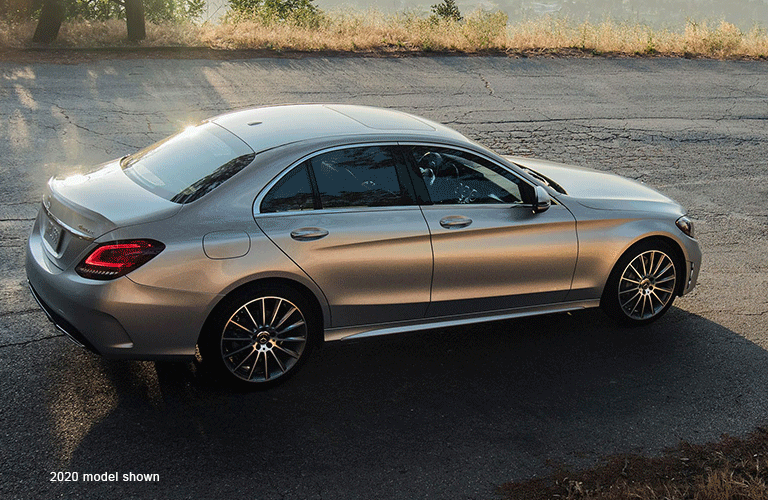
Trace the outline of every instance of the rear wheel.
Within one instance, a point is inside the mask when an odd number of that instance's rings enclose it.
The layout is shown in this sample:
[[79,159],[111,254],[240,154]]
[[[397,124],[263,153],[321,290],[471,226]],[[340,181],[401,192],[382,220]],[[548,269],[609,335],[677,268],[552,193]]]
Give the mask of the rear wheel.
[[275,285],[248,288],[227,299],[226,303],[215,312],[200,343],[200,350],[203,360],[231,382],[241,386],[257,389],[272,386],[285,380],[296,372],[306,360],[310,353],[319,329],[319,323],[310,304],[302,294],[287,286]]
[[625,324],[634,325],[647,324],[661,317],[671,306],[675,297],[681,270],[674,253],[668,244],[660,241],[650,241],[641,243],[632,248],[619,259],[607,282],[601,301],[601,307],[613,318]]

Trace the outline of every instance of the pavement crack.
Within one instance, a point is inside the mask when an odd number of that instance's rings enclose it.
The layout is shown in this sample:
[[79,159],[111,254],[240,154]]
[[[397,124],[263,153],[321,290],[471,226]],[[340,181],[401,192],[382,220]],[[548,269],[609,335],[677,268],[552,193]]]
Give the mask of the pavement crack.
[[0,349],[3,349],[12,347],[23,346],[51,339],[56,338],[64,337],[64,334],[57,334],[59,335],[48,336],[35,339],[27,341],[14,343],[4,344],[0,344]]
[[0,204],[0,206],[9,206],[28,205],[34,205],[38,203],[35,201],[22,201],[20,202],[8,202]]
[[29,308],[31,309],[27,309],[18,311],[12,311],[4,312],[0,313],[0,317],[5,317],[14,315],[18,315],[32,313],[36,312],[41,310],[38,308]]
[[107,137],[115,143],[124,146],[133,148],[135,146],[128,144],[116,139],[111,135],[96,131],[82,125],[75,123],[69,115],[65,111],[61,106],[55,105],[59,113],[69,125],[71,125],[76,128],[82,130],[100,137]]
[[481,73],[479,74],[478,74],[481,80],[484,84],[484,86],[488,91],[488,95],[490,96],[494,96],[494,90],[490,84],[490,83]]
[[700,314],[721,313],[731,314],[737,316],[743,316],[752,317],[763,316],[768,314],[768,310],[764,311],[753,312],[735,311],[723,309],[713,309],[709,310],[701,311]]

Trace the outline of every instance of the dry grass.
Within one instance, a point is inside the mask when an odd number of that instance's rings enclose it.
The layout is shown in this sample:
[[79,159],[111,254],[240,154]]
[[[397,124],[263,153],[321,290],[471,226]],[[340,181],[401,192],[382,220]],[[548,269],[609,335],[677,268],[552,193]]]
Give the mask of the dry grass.
[[714,27],[706,23],[687,22],[682,31],[655,29],[643,24],[619,23],[609,20],[596,24],[588,22],[574,24],[562,19],[545,18],[536,21],[526,22],[508,27],[507,47],[523,50],[570,47],[598,54],[647,55],[678,55],[723,58],[741,57],[764,58],[768,55],[768,34],[764,28],[756,27],[745,33],[732,24],[722,21]]
[[[559,18],[547,18],[510,24],[503,13],[478,11],[467,16],[463,22],[438,21],[411,13],[387,15],[376,12],[340,11],[320,16],[317,27],[309,27],[279,22],[267,24],[250,20],[230,19],[217,24],[147,24],[147,39],[140,45],[152,47],[166,46],[201,47],[222,50],[243,49],[314,52],[319,51],[398,53],[445,51],[467,53],[490,52],[523,53],[574,53],[600,55],[667,55],[693,57],[736,58],[768,58],[768,34],[763,27],[744,32],[724,21],[714,25],[689,21],[681,30],[655,29],[642,24],[620,23],[609,20],[598,23],[584,22],[578,23]],[[125,46],[126,29],[123,21],[102,22],[73,21],[63,24],[56,47],[114,47]],[[0,48],[26,48],[36,25],[32,22],[0,22]]]
[[267,25],[252,21],[228,22],[203,27],[201,33],[201,43],[214,48],[258,49],[267,48],[281,50],[320,51],[447,51],[474,52],[485,49],[505,49],[507,17],[501,13],[486,13],[478,12],[468,17],[464,23],[435,21],[412,14],[385,15],[375,11],[363,13],[346,11],[324,16],[318,27],[313,28],[277,23]]
[[519,483],[506,484],[499,489],[500,496],[507,500],[547,500],[551,499],[580,500],[765,500],[768,496],[768,430],[761,429],[744,439],[725,438],[719,443],[698,446],[683,444],[660,457],[650,458],[635,456],[621,456],[612,458],[602,465],[589,470],[573,474],[562,472],[546,478]]

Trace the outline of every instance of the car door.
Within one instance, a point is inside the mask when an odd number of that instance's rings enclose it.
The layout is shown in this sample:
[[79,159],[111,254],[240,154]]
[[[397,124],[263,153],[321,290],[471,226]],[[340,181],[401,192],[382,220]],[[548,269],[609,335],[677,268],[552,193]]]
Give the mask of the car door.
[[260,202],[255,217],[258,225],[278,247],[300,267],[321,288],[327,299],[331,310],[331,326],[338,327],[424,318],[429,299],[432,264],[432,255],[429,232],[419,207],[413,200],[412,189],[405,166],[392,146],[371,145],[340,148],[321,152],[291,169],[274,184]]
[[554,202],[549,209],[541,213],[533,213],[530,203],[533,196],[533,186],[504,167],[474,153],[453,148],[420,146],[405,146],[405,154],[412,161],[411,166],[417,190],[430,200],[422,209],[430,231],[434,257],[431,300],[426,316],[441,316],[536,306],[564,301],[571,285],[577,256],[576,220],[564,206]]

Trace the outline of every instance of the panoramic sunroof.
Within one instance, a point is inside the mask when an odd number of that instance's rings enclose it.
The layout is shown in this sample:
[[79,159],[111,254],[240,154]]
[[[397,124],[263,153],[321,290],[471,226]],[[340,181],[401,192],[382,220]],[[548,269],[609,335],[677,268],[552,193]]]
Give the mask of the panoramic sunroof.
[[379,130],[410,130],[433,131],[435,128],[416,118],[396,111],[386,110],[356,106],[340,105],[326,105],[326,107],[356,121],[369,128]]

